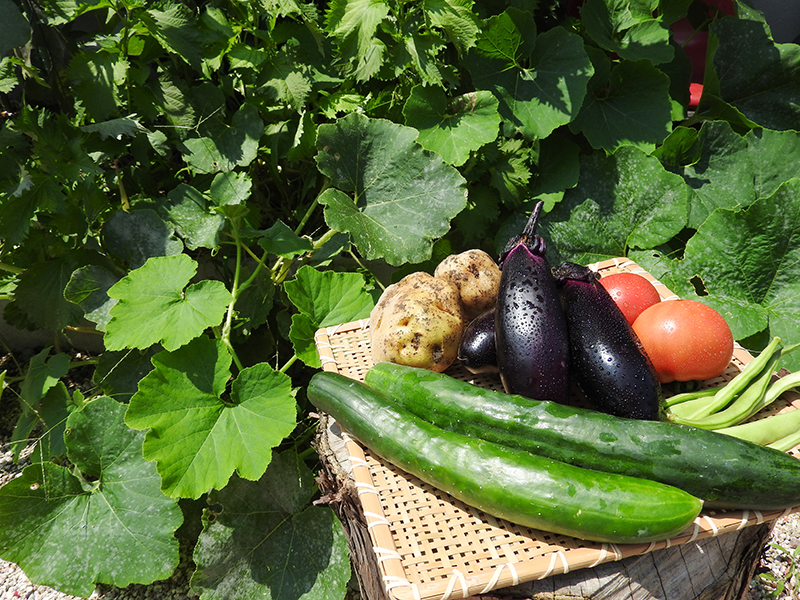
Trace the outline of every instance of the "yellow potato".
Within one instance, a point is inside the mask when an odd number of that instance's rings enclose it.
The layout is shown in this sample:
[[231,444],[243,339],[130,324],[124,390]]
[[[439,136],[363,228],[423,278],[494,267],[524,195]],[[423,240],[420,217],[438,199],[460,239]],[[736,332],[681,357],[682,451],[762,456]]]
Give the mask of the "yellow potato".
[[386,361],[433,370],[439,372],[446,370],[457,358],[458,347],[464,325],[464,319],[457,286],[452,282],[434,277],[424,272],[415,272],[386,288],[370,315],[370,337],[373,363]]
[[470,320],[495,305],[499,287],[501,271],[495,261],[484,251],[477,249],[471,249],[459,254],[449,255],[438,264],[434,272],[435,277],[452,281],[459,289],[460,299],[467,319]]

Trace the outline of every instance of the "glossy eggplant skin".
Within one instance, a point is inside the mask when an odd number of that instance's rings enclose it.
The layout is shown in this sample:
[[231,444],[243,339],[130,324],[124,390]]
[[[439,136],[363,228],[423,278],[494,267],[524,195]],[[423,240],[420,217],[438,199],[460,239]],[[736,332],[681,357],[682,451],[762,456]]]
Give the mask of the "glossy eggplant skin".
[[506,392],[535,399],[566,403],[569,397],[569,343],[567,325],[556,284],[545,256],[545,244],[541,237],[533,235],[541,206],[539,202],[521,236],[509,241],[500,262],[502,271],[495,313],[495,342],[500,379]]
[[493,306],[474,318],[464,329],[458,349],[458,358],[465,368],[474,374],[497,373],[498,369],[494,334],[495,324],[495,310]]
[[563,296],[570,341],[571,372],[589,402],[599,411],[620,417],[644,420],[659,420],[662,413],[662,393],[655,371],[633,330],[606,290],[599,282],[597,273],[584,266],[567,262],[552,270]]

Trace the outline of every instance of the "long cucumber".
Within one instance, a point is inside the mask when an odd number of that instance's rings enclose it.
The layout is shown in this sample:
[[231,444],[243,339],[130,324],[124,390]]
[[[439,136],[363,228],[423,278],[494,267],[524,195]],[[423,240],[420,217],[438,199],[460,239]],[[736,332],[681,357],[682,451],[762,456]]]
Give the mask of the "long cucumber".
[[647,480],[585,469],[476,438],[446,431],[411,414],[387,396],[360,382],[332,372],[318,372],[311,379],[307,388],[308,398],[318,409],[333,416],[342,427],[380,457],[423,481],[488,514],[524,526],[593,541],[616,543],[642,543],[672,537],[684,531],[698,515],[702,507],[700,500],[677,488]]
[[406,410],[442,428],[583,467],[648,479],[678,487],[703,500],[709,507],[764,509],[783,509],[800,504],[800,461],[782,452],[719,433],[671,423],[618,418],[595,411],[491,391],[445,375],[389,363],[378,363],[366,373],[366,383],[390,396]]

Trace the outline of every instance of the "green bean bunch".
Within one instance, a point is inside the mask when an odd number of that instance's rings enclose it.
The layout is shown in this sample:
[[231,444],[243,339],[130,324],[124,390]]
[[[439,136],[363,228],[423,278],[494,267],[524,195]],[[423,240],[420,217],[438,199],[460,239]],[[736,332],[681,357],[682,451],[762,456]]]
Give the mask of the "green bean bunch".
[[711,430],[786,451],[800,443],[800,410],[792,410],[750,421],[747,420],[771,405],[785,392],[800,385],[800,372],[795,372],[779,377],[777,373],[780,359],[800,345],[781,346],[781,337],[774,337],[764,350],[744,367],[740,373],[724,386],[679,393],[667,399],[665,403],[668,418],[675,423]]

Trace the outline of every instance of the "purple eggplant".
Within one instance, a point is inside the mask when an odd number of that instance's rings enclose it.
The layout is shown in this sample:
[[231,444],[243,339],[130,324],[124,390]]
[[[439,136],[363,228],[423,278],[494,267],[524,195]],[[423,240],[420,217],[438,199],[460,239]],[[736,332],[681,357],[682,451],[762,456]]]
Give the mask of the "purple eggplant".
[[657,420],[661,417],[662,403],[661,388],[652,364],[631,326],[606,290],[599,282],[599,275],[585,266],[567,262],[552,270],[562,294],[569,333],[572,374],[587,399],[598,411],[617,416],[645,420]]
[[505,391],[535,399],[567,403],[569,395],[569,346],[567,326],[556,284],[545,256],[545,241],[534,232],[543,205],[540,201],[535,207],[522,233],[510,240],[500,256],[501,278],[495,313],[495,342],[500,378]]
[[460,342],[458,352],[458,359],[472,374],[494,373],[498,372],[495,341],[494,337],[495,323],[495,310],[493,306],[476,317],[464,328]]

